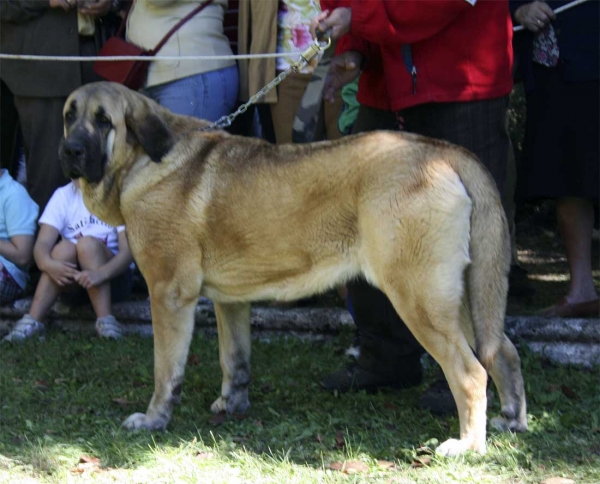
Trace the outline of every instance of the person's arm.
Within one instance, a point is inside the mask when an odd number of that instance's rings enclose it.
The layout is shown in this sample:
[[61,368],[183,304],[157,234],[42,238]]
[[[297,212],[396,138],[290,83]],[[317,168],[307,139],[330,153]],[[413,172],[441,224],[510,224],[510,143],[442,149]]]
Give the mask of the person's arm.
[[76,282],[84,288],[88,289],[92,287],[98,286],[110,280],[124,272],[131,264],[133,260],[124,229],[118,235],[118,245],[119,249],[116,255],[109,260],[102,266],[95,270],[86,270],[78,272],[75,278]]
[[35,238],[33,235],[18,235],[10,237],[6,240],[0,239],[0,256],[1,256],[15,264],[15,265],[24,267],[30,264],[32,260],[32,249],[34,244]]
[[531,0],[509,0],[509,8],[511,15],[514,19],[514,14],[517,9],[526,4],[531,3]]
[[[0,0],[0,20],[3,22],[22,23],[38,17],[44,14],[49,8],[61,8],[66,11],[70,10],[72,7],[67,0]],[[75,0],[71,0],[74,8]]]
[[18,266],[25,267],[31,263],[33,254],[32,250],[35,240],[35,233],[38,214],[38,207],[28,195],[24,189],[13,191],[13,192],[4,198],[0,206],[3,222],[7,237],[6,239],[0,239],[0,255]]
[[535,1],[531,2],[510,2],[511,12],[514,22],[522,26],[526,29],[534,33],[544,30],[555,18],[556,16],[552,8],[544,1]]
[[54,227],[50,225],[42,223],[34,247],[34,258],[38,267],[41,271],[46,273],[61,287],[72,283],[77,272],[77,266],[73,263],[57,260],[52,258],[51,253],[59,237],[59,231]]
[[410,44],[421,41],[434,36],[452,22],[461,14],[473,7],[472,3],[466,0],[397,0],[393,1],[377,0],[352,0],[348,2],[324,2],[323,12],[333,5],[344,5],[329,12],[329,16],[320,22],[319,29],[324,30],[333,29],[333,40],[346,33],[350,32],[370,42],[381,45],[396,44]]
[[93,16],[98,17],[103,16],[109,13],[113,7],[113,0],[97,0],[93,1],[85,0],[69,0],[73,3],[76,2],[78,10],[81,14]]

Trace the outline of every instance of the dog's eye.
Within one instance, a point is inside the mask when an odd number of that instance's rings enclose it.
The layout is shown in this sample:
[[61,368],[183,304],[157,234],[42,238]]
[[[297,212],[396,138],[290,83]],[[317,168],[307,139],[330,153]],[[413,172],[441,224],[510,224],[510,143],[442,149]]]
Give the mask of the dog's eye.
[[67,123],[71,123],[75,119],[75,115],[72,111],[68,111],[65,115],[65,120]]
[[112,126],[111,120],[106,116],[106,115],[102,114],[98,116],[97,120],[100,125],[108,126]]

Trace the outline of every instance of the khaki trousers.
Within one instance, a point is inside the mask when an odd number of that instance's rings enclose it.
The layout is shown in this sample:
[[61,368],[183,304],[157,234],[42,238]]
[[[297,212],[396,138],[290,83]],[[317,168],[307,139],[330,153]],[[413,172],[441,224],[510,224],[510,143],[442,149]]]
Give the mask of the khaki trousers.
[[[292,127],[295,115],[298,109],[307,86],[313,74],[292,73],[282,82],[277,87],[278,103],[270,105],[271,115],[277,144],[292,143]],[[321,100],[319,122],[316,132],[314,141],[327,140],[339,139],[342,135],[338,127],[338,119],[342,109],[343,103],[341,95],[337,94],[334,104]]]

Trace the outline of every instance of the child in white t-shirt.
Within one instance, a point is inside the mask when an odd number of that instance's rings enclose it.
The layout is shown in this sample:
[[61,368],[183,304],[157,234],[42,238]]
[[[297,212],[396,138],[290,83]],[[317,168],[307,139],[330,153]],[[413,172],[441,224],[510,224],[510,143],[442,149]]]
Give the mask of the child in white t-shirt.
[[78,180],[56,190],[39,220],[40,229],[34,248],[34,258],[42,274],[38,283],[29,313],[20,319],[5,340],[10,341],[22,340],[45,331],[45,326],[41,321],[59,295],[63,293],[71,300],[76,299],[81,301],[87,292],[97,318],[95,327],[100,336],[114,339],[122,337],[122,327],[111,313],[111,305],[115,298],[123,299],[131,293],[132,259],[125,233],[125,226],[113,227],[106,224],[90,213],[85,206]]

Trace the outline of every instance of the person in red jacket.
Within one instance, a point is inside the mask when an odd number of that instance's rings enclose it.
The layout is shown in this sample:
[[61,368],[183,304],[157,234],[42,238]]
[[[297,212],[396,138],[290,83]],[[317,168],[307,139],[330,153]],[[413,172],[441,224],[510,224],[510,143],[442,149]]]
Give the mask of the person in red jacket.
[[[397,118],[403,119],[405,130],[455,143],[474,152],[488,169],[501,193],[504,189],[506,166],[510,142],[506,127],[506,111],[512,84],[512,24],[507,0],[341,0],[321,0],[323,11],[312,23],[313,33],[329,31],[333,40],[339,39],[334,60],[325,85],[324,95],[326,99],[361,72],[357,98],[361,105],[353,132],[398,128]],[[327,389],[342,391],[388,387],[408,387],[418,385],[422,380],[420,358],[424,351],[406,327],[382,292],[361,280],[348,284],[349,299],[360,336],[360,355],[355,364],[325,377],[320,383]],[[448,390],[439,385],[422,396],[421,405],[439,414],[451,410],[453,401]]]

